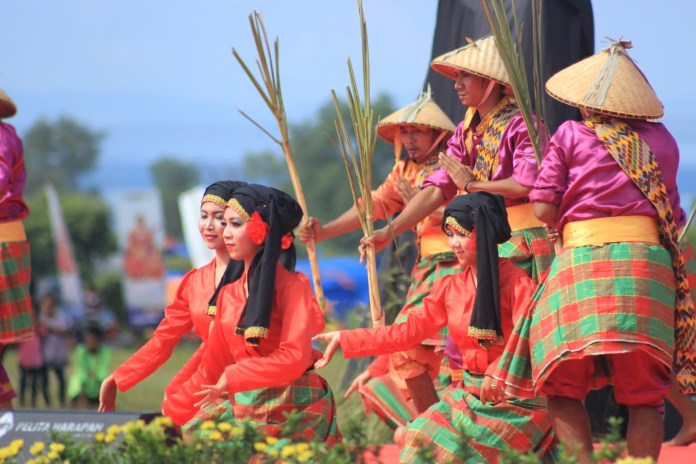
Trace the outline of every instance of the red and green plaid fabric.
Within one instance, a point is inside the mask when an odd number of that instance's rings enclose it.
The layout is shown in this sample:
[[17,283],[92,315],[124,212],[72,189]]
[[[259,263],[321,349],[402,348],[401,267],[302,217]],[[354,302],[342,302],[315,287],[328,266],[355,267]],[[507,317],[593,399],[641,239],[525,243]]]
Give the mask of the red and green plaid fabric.
[[24,241],[0,243],[0,345],[6,345],[20,342],[33,336],[32,307],[29,286],[31,279],[31,270],[29,242]]
[[[520,397],[528,397],[537,392],[547,377],[561,361],[591,355],[626,352],[639,349],[671,367],[674,347],[674,275],[669,254],[663,247],[639,242],[610,243],[601,247],[586,246],[568,249],[556,257],[545,280],[541,282],[530,304],[518,321],[499,363],[495,378],[505,381],[508,393]],[[594,380],[594,387],[605,385],[609,379],[599,373]]]
[[537,227],[513,232],[510,240],[498,246],[499,257],[509,259],[512,263],[521,268],[532,278],[536,281],[548,270],[555,255],[551,244],[543,227]]
[[[399,426],[405,426],[407,422],[413,420],[418,414],[412,402],[407,400],[392,374],[388,373],[369,380],[359,391],[366,414],[373,411],[384,422],[393,429]],[[440,397],[443,390],[451,384],[451,378],[446,357],[443,361],[443,368],[434,381],[435,390]]]
[[479,124],[477,131],[481,128],[484,131],[482,139],[477,148],[477,156],[474,167],[473,172],[474,177],[480,181],[489,181],[497,169],[499,164],[498,151],[503,134],[511,120],[514,117],[520,112],[519,108],[515,102],[507,97],[501,101],[502,106],[493,109]]
[[[528,400],[516,399],[496,404],[482,404],[478,398],[461,388],[451,388],[444,391],[442,399],[407,425],[404,435],[404,447],[401,453],[400,462],[418,462],[418,450],[427,445],[434,445],[434,462],[477,463],[496,463],[505,449],[512,448],[524,453],[533,452],[544,462],[553,462],[557,447],[545,401],[539,398]],[[474,377],[465,372],[464,382],[469,385],[480,385],[483,376]],[[461,439],[459,430],[464,430],[468,438],[468,442]]]
[[11,384],[10,379],[3,365],[0,361],[0,402],[6,402],[11,400],[17,396]]
[[[409,312],[415,308],[422,307],[424,298],[430,293],[436,281],[447,275],[460,273],[462,270],[453,252],[444,252],[421,258],[415,265],[411,274],[411,284],[407,293],[405,303],[399,314],[395,320],[395,324],[405,321]],[[444,349],[447,332],[446,326],[436,336],[427,339],[422,342],[423,345],[440,347]]]
[[683,393],[696,393],[696,315],[690,293],[685,262],[678,239],[678,232],[659,162],[650,148],[628,124],[621,120],[600,115],[596,115],[585,120],[585,125],[593,130],[619,165],[655,208],[658,213],[661,243],[669,250],[676,279],[676,298],[675,311],[676,347],[675,360],[676,378]]
[[288,438],[325,442],[331,444],[341,441],[341,436],[337,422],[335,401],[332,391],[325,379],[311,371],[288,385],[241,392],[234,394],[234,405],[228,400],[218,405],[212,405],[184,426],[184,430],[191,434],[197,432],[202,422],[215,416],[220,421],[232,423],[240,422],[246,419],[257,425],[260,431],[266,435],[280,437],[283,426],[287,422],[286,415],[292,412],[299,413],[304,429],[296,436]]

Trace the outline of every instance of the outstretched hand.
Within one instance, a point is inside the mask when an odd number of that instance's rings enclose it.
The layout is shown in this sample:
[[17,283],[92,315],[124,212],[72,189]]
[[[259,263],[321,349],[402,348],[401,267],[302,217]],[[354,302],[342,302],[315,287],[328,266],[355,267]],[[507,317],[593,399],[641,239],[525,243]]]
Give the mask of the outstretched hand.
[[315,369],[320,369],[328,365],[336,351],[340,346],[340,331],[329,332],[315,335],[312,339],[312,341],[323,341],[327,343],[327,345],[322,358],[316,361],[314,365]]
[[349,387],[345,393],[344,398],[348,398],[353,392],[359,392],[363,386],[371,377],[369,370],[365,370],[365,371],[356,377]]
[[441,152],[438,156],[439,165],[445,170],[454,183],[455,183],[459,190],[464,190],[468,182],[474,178],[473,173],[469,167],[461,163],[461,162],[451,155]]
[[193,394],[194,397],[197,397],[201,399],[194,405],[197,408],[201,409],[214,402],[219,398],[224,398],[229,396],[227,379],[225,374],[223,373],[218,381],[215,385],[202,385],[203,390],[200,391]]
[[359,249],[360,255],[360,264],[364,263],[366,256],[366,251],[367,247],[374,247],[377,254],[388,246],[392,238],[391,233],[388,226],[383,228],[375,230],[371,236],[361,238]]
[[117,387],[112,373],[103,381],[100,388],[99,403],[98,412],[108,412],[115,411],[115,403]]
[[308,217],[307,221],[303,222],[300,227],[298,231],[298,235],[300,239],[303,243],[306,243],[313,240],[313,241],[317,242],[321,241],[323,233],[323,229],[320,222],[317,218],[313,217]]

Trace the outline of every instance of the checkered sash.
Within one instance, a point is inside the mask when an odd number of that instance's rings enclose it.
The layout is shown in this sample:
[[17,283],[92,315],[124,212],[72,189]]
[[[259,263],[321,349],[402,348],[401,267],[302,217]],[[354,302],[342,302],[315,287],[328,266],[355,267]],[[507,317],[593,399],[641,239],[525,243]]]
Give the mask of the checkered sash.
[[20,342],[33,337],[32,307],[29,286],[31,278],[30,249],[28,241],[24,241],[0,243],[0,344],[5,345]]
[[[528,400],[516,399],[494,405],[490,403],[485,405],[474,395],[461,388],[450,388],[445,391],[440,402],[430,408],[407,425],[404,435],[404,445],[399,462],[417,462],[418,450],[424,446],[434,445],[434,462],[478,463],[489,462],[498,462],[503,452],[509,447],[524,453],[533,452],[544,462],[552,462],[557,443],[554,436],[544,400],[539,398]],[[483,376],[475,377],[465,372],[464,382],[468,385],[480,385]],[[458,430],[463,428],[470,441],[463,440]]]
[[208,419],[217,418],[220,422],[238,423],[247,419],[266,435],[279,437],[287,420],[286,415],[292,412],[300,414],[300,422],[304,428],[295,436],[287,438],[327,442],[325,443],[332,444],[340,441],[341,436],[338,428],[334,396],[326,380],[312,371],[302,376],[288,385],[265,388],[235,393],[233,405],[228,400],[218,405],[211,405],[184,426],[184,431],[202,433],[198,430],[202,422]]
[[[489,181],[497,169],[499,164],[498,151],[502,136],[512,118],[516,116],[520,110],[516,103],[507,97],[502,99],[498,106],[486,115],[479,124],[476,131],[483,129],[483,134],[482,139],[478,146],[477,155],[473,172],[474,177],[480,181]],[[471,153],[471,140],[467,140],[467,148]],[[469,137],[474,136],[470,131]]]
[[671,254],[676,279],[677,291],[675,306],[675,340],[676,344],[675,367],[680,388],[685,393],[696,393],[696,316],[690,293],[685,261],[678,239],[678,233],[665,185],[661,168],[651,149],[630,126],[621,120],[600,115],[596,115],[585,120],[585,125],[593,130],[619,165],[657,210],[660,228],[660,241]]

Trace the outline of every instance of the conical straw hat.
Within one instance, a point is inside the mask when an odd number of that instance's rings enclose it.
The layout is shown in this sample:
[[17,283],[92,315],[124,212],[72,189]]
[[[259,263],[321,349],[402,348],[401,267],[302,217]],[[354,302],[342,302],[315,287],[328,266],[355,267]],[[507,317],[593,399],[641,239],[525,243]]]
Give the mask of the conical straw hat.
[[493,34],[474,41],[468,38],[469,44],[461,48],[451,51],[436,58],[431,63],[431,67],[437,72],[451,79],[456,80],[458,71],[463,71],[489,79],[493,80],[505,86],[511,86],[511,81],[500,55]]
[[429,85],[427,91],[422,93],[419,99],[405,107],[396,111],[380,121],[377,127],[377,132],[379,136],[389,143],[393,144],[396,131],[400,130],[400,126],[410,125],[414,125],[437,129],[446,131],[453,134],[456,128],[454,124],[436,103],[432,99]]
[[16,106],[10,97],[0,88],[0,118],[8,118],[16,114],[17,109]]
[[625,51],[632,46],[630,41],[612,41],[610,47],[564,69],[552,76],[546,83],[546,91],[552,97],[570,106],[587,109],[602,114],[633,119],[656,119],[663,116],[663,106],[647,79]]

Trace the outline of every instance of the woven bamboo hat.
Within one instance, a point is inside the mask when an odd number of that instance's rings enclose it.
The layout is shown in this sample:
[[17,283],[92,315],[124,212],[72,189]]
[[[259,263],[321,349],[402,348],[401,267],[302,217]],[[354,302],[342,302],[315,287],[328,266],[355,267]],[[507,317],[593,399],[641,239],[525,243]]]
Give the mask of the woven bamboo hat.
[[380,121],[377,127],[377,132],[380,137],[389,143],[394,144],[396,132],[399,131],[401,126],[409,125],[413,125],[445,131],[450,134],[454,133],[456,128],[454,124],[436,103],[432,99],[430,85],[427,90],[421,93],[419,99],[405,107],[396,111]]
[[632,119],[656,119],[664,116],[663,106],[647,79],[625,51],[633,46],[630,41],[611,41],[610,47],[564,69],[552,76],[546,83],[546,91],[553,98],[574,107],[583,108],[602,114]]
[[468,45],[444,54],[434,59],[431,63],[431,67],[437,72],[451,79],[456,80],[458,71],[463,71],[489,79],[493,80],[505,86],[511,86],[511,81],[498,50],[494,36],[489,35],[475,41],[467,37]]
[[16,106],[10,97],[0,88],[0,118],[8,118],[13,116],[16,114],[17,110]]

